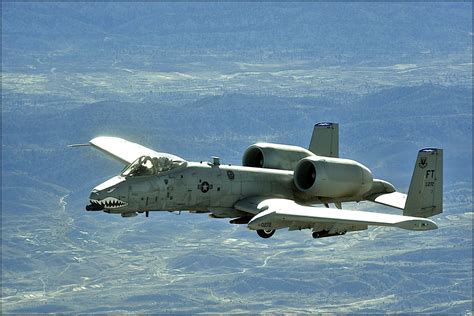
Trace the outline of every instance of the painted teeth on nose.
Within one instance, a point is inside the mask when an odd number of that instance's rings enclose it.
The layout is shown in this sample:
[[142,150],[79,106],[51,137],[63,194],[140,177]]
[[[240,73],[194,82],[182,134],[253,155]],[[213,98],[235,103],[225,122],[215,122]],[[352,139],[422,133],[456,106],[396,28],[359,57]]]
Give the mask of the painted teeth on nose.
[[99,201],[95,200],[91,200],[91,203],[95,203],[99,205],[103,206],[107,208],[117,208],[122,207],[128,205],[127,203],[116,198],[112,197],[108,197]]
[[102,206],[102,202],[97,200],[91,199],[90,198],[90,203],[93,205]]

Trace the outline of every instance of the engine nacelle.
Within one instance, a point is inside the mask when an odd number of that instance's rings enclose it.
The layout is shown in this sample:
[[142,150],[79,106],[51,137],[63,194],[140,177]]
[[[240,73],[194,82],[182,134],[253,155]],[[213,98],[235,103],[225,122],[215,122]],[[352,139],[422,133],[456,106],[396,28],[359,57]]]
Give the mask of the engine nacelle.
[[310,156],[314,154],[308,150],[298,146],[285,145],[269,143],[256,143],[247,148],[243,155],[242,164],[243,166],[264,168],[288,170],[293,170],[299,161],[303,158]]
[[294,182],[297,188],[302,192],[315,197],[339,198],[346,197],[361,196],[372,188],[373,177],[369,169],[363,165],[355,161],[346,159],[312,156],[302,159],[297,165],[294,172]]

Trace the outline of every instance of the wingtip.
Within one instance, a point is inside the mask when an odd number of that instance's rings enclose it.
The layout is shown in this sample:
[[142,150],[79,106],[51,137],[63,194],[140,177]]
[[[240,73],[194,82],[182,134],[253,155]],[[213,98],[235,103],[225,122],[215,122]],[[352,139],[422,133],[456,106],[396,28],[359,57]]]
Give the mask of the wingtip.
[[421,231],[434,230],[438,228],[437,224],[433,221],[429,219],[421,218],[412,218],[414,219],[409,219],[405,221],[398,223],[396,226],[400,228],[410,230],[417,231]]

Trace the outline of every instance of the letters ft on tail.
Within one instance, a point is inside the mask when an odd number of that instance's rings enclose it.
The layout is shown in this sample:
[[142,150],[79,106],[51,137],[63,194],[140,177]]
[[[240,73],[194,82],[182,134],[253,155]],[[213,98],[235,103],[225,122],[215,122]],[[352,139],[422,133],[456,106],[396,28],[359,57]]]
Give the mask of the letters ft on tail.
[[[123,163],[125,167],[121,173],[94,188],[90,195],[90,204],[85,208],[89,211],[102,211],[127,217],[132,217],[144,212],[148,216],[150,211],[188,211],[194,213],[207,213],[214,218],[230,218],[231,224],[246,224],[249,229],[254,230],[263,238],[271,237],[277,229],[287,228],[291,230],[311,229],[314,238],[342,235],[351,231],[365,230],[370,226],[391,226],[409,230],[422,231],[436,229],[437,225],[428,218],[442,212],[443,162],[443,149],[430,148],[420,149],[416,160],[408,194],[397,192],[393,185],[386,181],[374,178],[370,170],[356,161],[339,157],[338,123],[317,123],[314,128],[309,149],[295,146],[267,143],[252,144],[244,153],[242,166],[221,165],[218,157],[213,157],[213,162],[191,162],[174,155],[158,152],[120,138],[103,136],[92,139],[89,144]],[[398,215],[342,209],[342,202],[370,201],[403,210],[403,215]],[[329,204],[334,204],[336,208],[330,208]]]

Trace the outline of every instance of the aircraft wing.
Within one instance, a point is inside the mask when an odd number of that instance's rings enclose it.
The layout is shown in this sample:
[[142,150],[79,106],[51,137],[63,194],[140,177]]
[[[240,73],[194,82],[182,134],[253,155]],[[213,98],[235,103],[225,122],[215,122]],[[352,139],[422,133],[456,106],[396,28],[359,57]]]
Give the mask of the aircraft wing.
[[[319,226],[325,229],[331,228],[332,230],[341,231],[357,230],[366,229],[368,225],[381,226],[392,226],[415,231],[436,229],[437,225],[431,220],[424,218],[352,210],[344,210],[300,205],[291,200],[277,198],[263,199],[253,198],[257,202],[255,207],[260,212],[249,221],[248,226],[252,230],[266,229],[276,229],[288,227],[291,229],[298,229],[309,228],[318,229]],[[247,209],[252,203],[246,203]],[[239,209],[239,201],[235,207]]]
[[130,142],[121,138],[114,137],[100,136],[102,137],[97,137],[89,141],[89,144],[124,164],[129,164],[133,162],[138,158],[145,155],[152,157],[165,157],[172,160],[177,161],[186,161],[178,156],[173,155],[164,153],[160,153],[143,146],[136,143]]

